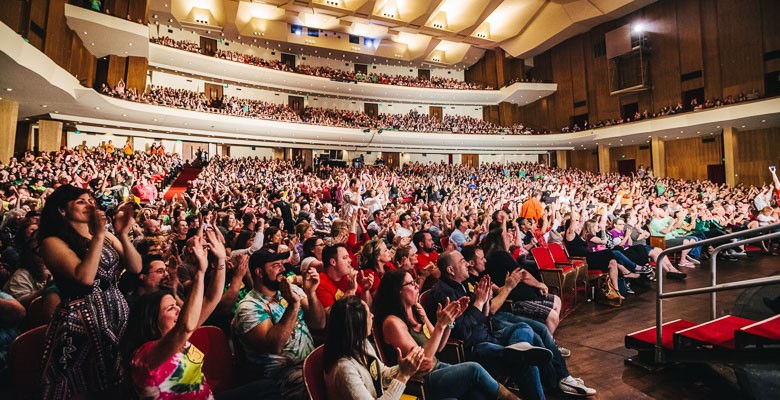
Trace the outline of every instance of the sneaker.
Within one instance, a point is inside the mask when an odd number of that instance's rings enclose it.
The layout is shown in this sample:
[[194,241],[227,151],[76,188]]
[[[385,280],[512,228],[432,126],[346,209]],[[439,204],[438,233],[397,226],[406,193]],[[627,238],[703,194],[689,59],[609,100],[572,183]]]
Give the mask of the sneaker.
[[558,349],[560,353],[563,358],[567,358],[571,356],[571,351],[561,346],[556,342],[557,349]]
[[565,393],[570,395],[579,396],[594,396],[597,392],[595,389],[586,387],[582,379],[569,376],[559,381],[559,388]]
[[638,265],[635,270],[635,272],[642,274],[649,274],[653,272],[654,271],[653,268],[648,265]]
[[626,293],[629,294],[635,294],[635,293],[628,282],[625,283],[626,287]]
[[549,363],[552,359],[552,353],[548,348],[534,346],[527,342],[520,342],[504,347],[504,355],[511,361],[519,364],[540,366]]

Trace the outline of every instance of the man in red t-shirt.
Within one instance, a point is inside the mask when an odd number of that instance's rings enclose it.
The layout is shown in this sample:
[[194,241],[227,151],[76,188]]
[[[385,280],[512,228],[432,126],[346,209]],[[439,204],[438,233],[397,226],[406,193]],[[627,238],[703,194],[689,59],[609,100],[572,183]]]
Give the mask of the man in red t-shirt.
[[441,271],[436,266],[439,256],[434,247],[432,236],[428,231],[418,231],[413,235],[412,240],[417,249],[417,259],[418,261],[415,267],[416,272],[421,275],[429,275],[420,290],[426,290],[431,287],[437,282],[441,275]]
[[358,272],[352,268],[352,262],[349,253],[344,244],[333,244],[325,247],[322,252],[322,260],[324,267],[324,271],[320,273],[320,285],[317,287],[316,294],[326,312],[329,312],[331,306],[342,297],[352,295],[358,295],[371,307],[371,298],[370,289],[373,285],[373,275],[366,274],[362,271]]

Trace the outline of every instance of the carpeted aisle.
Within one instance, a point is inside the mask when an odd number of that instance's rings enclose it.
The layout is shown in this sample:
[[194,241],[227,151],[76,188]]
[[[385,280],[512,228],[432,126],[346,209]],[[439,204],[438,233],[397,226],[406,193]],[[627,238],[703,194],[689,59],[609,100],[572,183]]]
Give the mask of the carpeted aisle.
[[189,182],[195,179],[201,171],[203,169],[201,168],[184,167],[179,175],[165,194],[164,198],[166,202],[170,202],[174,195],[178,194],[183,193],[187,190]]

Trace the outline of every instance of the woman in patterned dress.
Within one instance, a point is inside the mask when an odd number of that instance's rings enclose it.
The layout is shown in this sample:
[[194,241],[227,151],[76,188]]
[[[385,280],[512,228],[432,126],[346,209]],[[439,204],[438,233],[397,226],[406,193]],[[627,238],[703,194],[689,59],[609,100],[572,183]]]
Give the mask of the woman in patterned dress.
[[141,257],[132,244],[128,235],[134,222],[134,210],[132,204],[123,204],[117,212],[114,225],[116,236],[106,231],[106,214],[97,208],[89,191],[69,185],[63,185],[55,190],[47,199],[41,215],[39,234],[41,256],[52,273],[62,297],[62,303],[55,313],[46,333],[43,361],[42,391],[44,399],[87,398],[120,394],[126,378],[119,353],[119,342],[125,330],[129,311],[127,303],[117,287],[117,282],[122,266],[135,275],[141,271]]

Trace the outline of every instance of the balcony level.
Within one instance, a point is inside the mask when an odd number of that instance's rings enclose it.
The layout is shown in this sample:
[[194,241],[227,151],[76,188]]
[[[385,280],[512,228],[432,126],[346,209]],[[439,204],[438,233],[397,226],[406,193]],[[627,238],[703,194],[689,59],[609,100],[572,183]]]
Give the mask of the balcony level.
[[221,59],[149,43],[149,27],[119,18],[66,4],[65,13],[68,25],[80,37],[92,54],[99,58],[112,54],[120,56],[134,56],[147,58],[151,67],[235,82],[297,92],[306,92],[313,95],[347,97],[380,102],[384,101],[425,103],[430,102],[451,105],[494,105],[504,102],[525,105],[554,93],[558,85],[549,83],[516,83],[497,90],[464,90],[421,88],[379,84],[341,82],[325,78],[275,70]]

